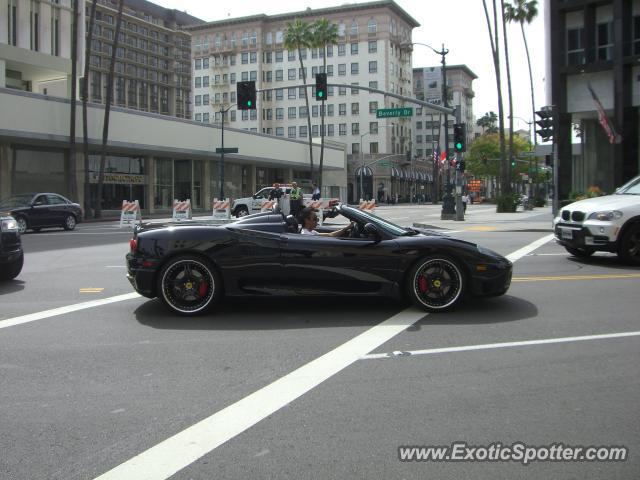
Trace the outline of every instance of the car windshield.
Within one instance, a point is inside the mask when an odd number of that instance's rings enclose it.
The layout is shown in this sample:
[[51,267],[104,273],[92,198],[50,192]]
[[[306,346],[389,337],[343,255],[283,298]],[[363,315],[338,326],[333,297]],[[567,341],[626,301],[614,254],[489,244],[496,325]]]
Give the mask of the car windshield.
[[408,232],[406,229],[370,213],[363,211],[358,212],[360,215],[378,226],[394,235],[398,236],[402,235],[413,234],[413,232]]
[[4,200],[0,201],[0,209],[15,208],[21,207],[30,206],[33,195],[29,194],[23,195],[18,195],[4,199]]
[[633,179],[621,187],[616,190],[615,194],[636,195],[640,195],[640,176]]

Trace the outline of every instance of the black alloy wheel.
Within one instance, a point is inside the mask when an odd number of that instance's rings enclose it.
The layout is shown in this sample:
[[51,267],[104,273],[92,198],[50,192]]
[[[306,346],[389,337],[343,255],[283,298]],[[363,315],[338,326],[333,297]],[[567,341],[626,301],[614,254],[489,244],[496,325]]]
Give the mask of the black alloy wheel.
[[16,220],[18,227],[19,232],[21,235],[24,234],[29,227],[28,226],[26,218],[22,216],[20,216],[16,218]]
[[636,223],[627,229],[620,240],[618,252],[618,255],[626,262],[636,266],[640,266],[640,223]]
[[72,214],[67,214],[65,217],[63,224],[63,228],[68,231],[74,230],[77,224],[75,216]]
[[447,256],[441,255],[433,255],[421,259],[412,269],[409,275],[407,284],[409,296],[415,305],[428,311],[444,311],[453,307],[463,298],[463,294],[466,287],[466,279],[462,269],[455,260]]
[[221,290],[221,282],[216,270],[205,259],[191,255],[184,255],[170,260],[161,270],[158,277],[159,281],[158,289],[160,298],[169,309],[183,316],[193,316],[202,314],[211,309],[218,298]]
[[593,250],[582,249],[573,247],[565,246],[566,251],[572,255],[573,256],[581,258],[587,258],[591,256],[594,252]]

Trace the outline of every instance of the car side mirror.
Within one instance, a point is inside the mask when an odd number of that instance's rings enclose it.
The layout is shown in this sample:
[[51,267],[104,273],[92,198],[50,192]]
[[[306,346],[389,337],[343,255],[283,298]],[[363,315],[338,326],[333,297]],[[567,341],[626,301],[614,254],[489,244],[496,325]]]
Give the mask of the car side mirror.
[[372,223],[366,223],[364,227],[364,230],[367,235],[371,237],[375,238],[376,241],[380,241],[381,237],[381,235],[377,227]]

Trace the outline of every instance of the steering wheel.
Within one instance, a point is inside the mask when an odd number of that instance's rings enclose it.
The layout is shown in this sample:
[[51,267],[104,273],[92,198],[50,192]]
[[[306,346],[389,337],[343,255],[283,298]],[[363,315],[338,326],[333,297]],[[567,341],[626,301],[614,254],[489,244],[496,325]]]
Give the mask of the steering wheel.
[[351,224],[351,228],[349,232],[349,238],[360,238],[363,230],[360,224],[352,221]]

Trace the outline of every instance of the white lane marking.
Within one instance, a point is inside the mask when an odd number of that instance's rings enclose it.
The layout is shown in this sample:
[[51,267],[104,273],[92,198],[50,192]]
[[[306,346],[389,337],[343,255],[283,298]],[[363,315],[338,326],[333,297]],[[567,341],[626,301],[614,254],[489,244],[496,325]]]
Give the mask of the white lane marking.
[[531,253],[526,256],[567,256],[570,254],[566,253]]
[[364,355],[386,342],[427,315],[424,311],[408,308],[373,327],[329,352],[246,397],[156,445],[100,476],[95,480],[129,480],[166,479],[298,398],[358,360]]
[[477,345],[437,348],[412,351],[403,351],[401,355],[397,355],[397,352],[387,353],[369,354],[362,357],[362,359],[370,359],[393,358],[401,356],[426,355],[444,353],[494,349],[516,347],[538,345],[564,343],[627,337],[640,336],[640,331],[594,335],[571,337],[565,337],[546,339],[498,343]]
[[106,266],[104,267],[106,268],[126,268],[126,265],[108,265]]
[[57,308],[2,320],[0,318],[0,329],[28,323],[56,316],[105,305],[122,301],[142,297],[137,293],[134,292],[126,294],[75,304]]
[[402,217],[387,217],[388,220],[395,220],[408,219],[412,217],[404,216]]
[[554,238],[554,234],[549,234],[517,250],[506,256],[512,263],[527,255],[543,245],[547,243]]

